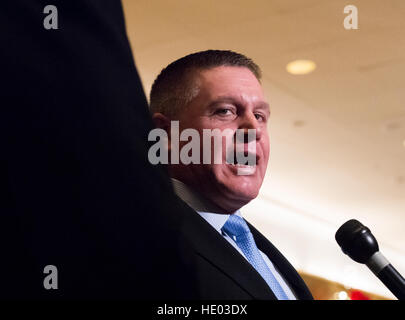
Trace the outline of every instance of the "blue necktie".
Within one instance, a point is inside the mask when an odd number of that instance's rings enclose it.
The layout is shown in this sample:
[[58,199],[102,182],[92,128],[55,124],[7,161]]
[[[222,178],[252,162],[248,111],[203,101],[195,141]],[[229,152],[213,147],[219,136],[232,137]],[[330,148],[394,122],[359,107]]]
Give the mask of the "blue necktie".
[[252,233],[251,233],[247,224],[243,218],[237,215],[233,214],[228,219],[222,229],[225,232],[234,240],[245,256],[250,263],[266,282],[277,298],[279,300],[289,300],[286,294],[277,280],[264,260],[255,243]]

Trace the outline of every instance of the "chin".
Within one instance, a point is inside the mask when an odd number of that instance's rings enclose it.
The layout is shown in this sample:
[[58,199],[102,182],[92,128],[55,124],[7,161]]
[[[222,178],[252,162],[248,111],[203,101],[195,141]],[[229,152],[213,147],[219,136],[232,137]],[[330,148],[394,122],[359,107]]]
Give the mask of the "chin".
[[229,204],[234,204],[236,208],[237,209],[238,209],[247,204],[258,196],[259,190],[258,188],[244,188],[242,184],[238,185],[233,184],[231,185],[223,185],[224,189],[224,193],[223,191],[221,196],[227,199]]
[[254,191],[248,192],[245,190],[235,190],[233,193],[237,199],[239,199],[242,201],[246,202],[246,204],[254,199],[258,196],[258,192]]
[[263,179],[261,176],[261,171],[257,171],[252,175],[238,175],[234,167],[227,166],[218,166],[213,168],[218,170],[212,170],[212,179],[218,187],[215,190],[211,189],[211,197],[214,198],[216,203],[221,203],[221,207],[233,212],[245,205],[258,196]]
[[257,197],[260,189],[261,184],[261,180],[259,183],[258,178],[259,177],[251,176],[239,176],[234,179],[231,179],[228,184],[230,190],[232,190],[235,195],[239,195],[242,198],[244,198],[252,200]]

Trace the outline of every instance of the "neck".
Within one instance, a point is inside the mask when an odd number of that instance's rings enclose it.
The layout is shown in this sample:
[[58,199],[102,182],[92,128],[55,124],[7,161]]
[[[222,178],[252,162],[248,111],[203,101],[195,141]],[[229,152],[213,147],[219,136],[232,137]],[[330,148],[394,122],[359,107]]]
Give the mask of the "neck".
[[196,211],[204,212],[208,212],[222,214],[232,214],[239,209],[231,210],[226,210],[222,208],[216,204],[206,197],[202,196],[199,192],[176,177],[172,177],[172,181],[175,193],[185,202]]

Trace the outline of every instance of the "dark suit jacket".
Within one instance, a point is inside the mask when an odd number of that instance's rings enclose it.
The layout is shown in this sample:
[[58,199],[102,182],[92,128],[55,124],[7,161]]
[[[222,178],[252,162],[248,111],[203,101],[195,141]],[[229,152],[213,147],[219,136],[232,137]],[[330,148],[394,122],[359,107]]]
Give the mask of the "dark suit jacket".
[[[249,299],[272,300],[276,298],[264,280],[250,264],[235,249],[231,244],[227,241],[210,225],[195,211],[185,219],[182,229],[182,233],[186,240],[190,242],[194,254],[193,260],[197,276],[197,285],[199,297],[203,299],[243,299],[241,300]],[[253,235],[258,248],[267,255],[282,275],[297,298],[301,300],[312,300],[313,298],[307,286],[291,264],[287,260],[259,231],[249,224],[249,227]]]

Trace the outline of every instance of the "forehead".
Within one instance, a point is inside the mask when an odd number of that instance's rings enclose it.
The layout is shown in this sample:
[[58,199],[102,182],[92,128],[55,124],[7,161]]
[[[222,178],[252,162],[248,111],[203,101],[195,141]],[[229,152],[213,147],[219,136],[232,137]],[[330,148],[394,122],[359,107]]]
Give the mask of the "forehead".
[[208,100],[212,100],[222,96],[228,96],[237,99],[247,100],[251,102],[258,101],[264,101],[264,95],[262,87],[258,80],[255,76],[249,69],[244,67],[222,66],[200,71],[199,71],[196,78],[199,89],[200,96]]

